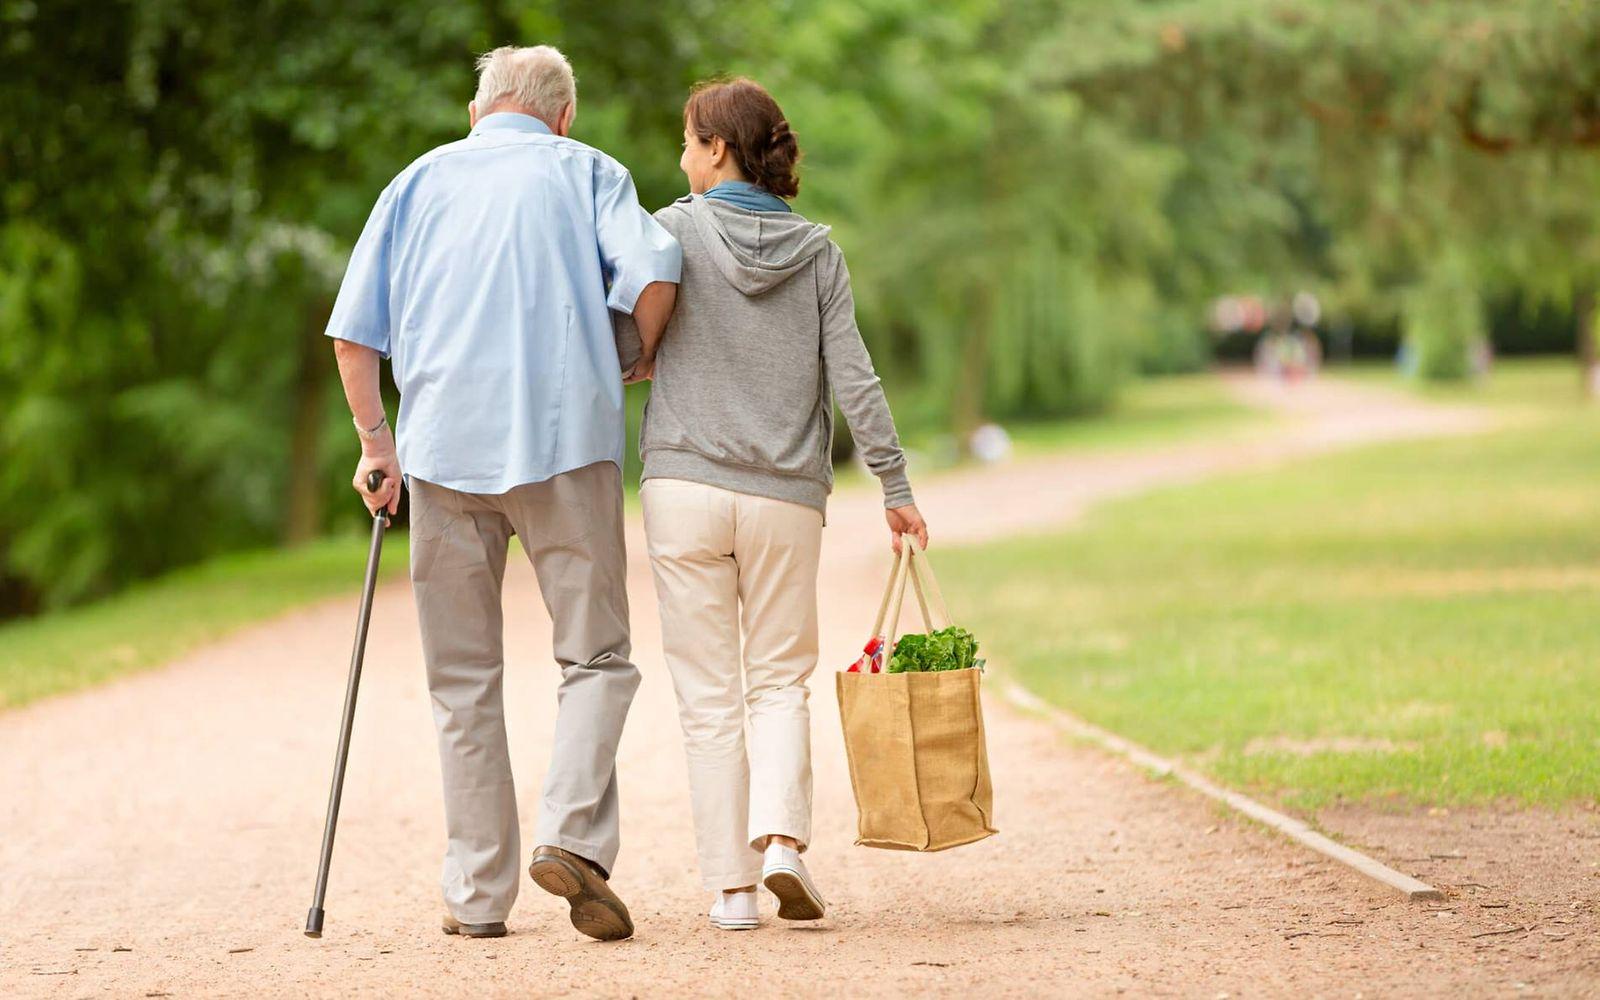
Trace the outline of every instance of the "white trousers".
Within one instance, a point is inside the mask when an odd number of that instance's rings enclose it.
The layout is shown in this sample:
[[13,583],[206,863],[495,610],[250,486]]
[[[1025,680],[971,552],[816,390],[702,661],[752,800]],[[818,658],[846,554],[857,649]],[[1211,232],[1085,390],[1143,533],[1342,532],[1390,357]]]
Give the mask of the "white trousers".
[[793,837],[804,851],[811,835],[812,783],[807,680],[817,664],[817,576],[823,518],[813,508],[681,480],[649,479],[640,491],[662,623],[664,652],[677,694],[687,759],[700,870],[707,890],[730,889],[759,882],[765,839],[772,834]]

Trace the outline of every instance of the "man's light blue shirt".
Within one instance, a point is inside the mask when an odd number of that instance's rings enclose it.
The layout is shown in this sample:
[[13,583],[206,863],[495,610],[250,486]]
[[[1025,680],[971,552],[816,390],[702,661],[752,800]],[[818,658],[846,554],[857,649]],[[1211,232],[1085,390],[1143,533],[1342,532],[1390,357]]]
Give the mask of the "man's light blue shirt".
[[465,492],[497,494],[599,461],[622,462],[625,417],[620,370],[609,309],[630,313],[646,284],[680,278],[681,251],[675,240],[641,207],[629,173],[611,157],[574,140],[555,136],[542,121],[522,114],[494,113],[481,119],[466,138],[432,150],[407,167],[382,193],[352,253],[326,333],[390,355],[401,402],[395,430],[403,473]]

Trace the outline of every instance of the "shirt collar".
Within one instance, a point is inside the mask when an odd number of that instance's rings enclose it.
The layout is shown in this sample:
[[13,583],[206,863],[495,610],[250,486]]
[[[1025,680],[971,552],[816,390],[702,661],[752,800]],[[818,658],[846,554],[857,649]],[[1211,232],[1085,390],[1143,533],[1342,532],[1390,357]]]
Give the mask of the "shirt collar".
[[516,112],[497,112],[481,117],[470,133],[476,135],[491,129],[499,129],[553,135],[552,129],[541,120],[530,115]]

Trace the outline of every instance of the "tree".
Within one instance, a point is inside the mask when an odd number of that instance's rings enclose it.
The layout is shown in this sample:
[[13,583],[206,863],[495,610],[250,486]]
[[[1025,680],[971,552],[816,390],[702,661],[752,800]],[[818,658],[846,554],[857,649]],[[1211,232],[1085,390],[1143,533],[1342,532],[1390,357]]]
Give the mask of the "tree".
[[383,185],[418,154],[464,133],[474,54],[501,43],[554,42],[572,57],[581,84],[576,133],[632,168],[645,203],[656,208],[685,191],[676,163],[683,97],[691,82],[720,73],[749,72],[775,91],[806,150],[798,208],[832,226],[851,266],[862,328],[905,422],[964,430],[983,420],[1069,415],[1109,405],[1125,372],[1198,364],[1204,307],[1218,293],[1315,288],[1331,311],[1377,318],[1407,332],[1428,375],[1459,374],[1488,301],[1556,302],[1574,314],[1588,358],[1600,271],[1600,5],[1572,0],[1142,0],[786,0],[765,4],[650,2],[356,0],[333,6],[278,0],[244,6],[212,0],[0,5],[0,616],[71,601],[227,548],[306,538],[329,526],[329,497],[343,497],[352,445],[321,330],[352,242]]
[[[1279,176],[1305,178],[1295,199],[1310,215],[1251,218],[1256,231],[1290,250],[1306,278],[1320,280],[1335,301],[1403,315],[1409,307],[1429,314],[1408,324],[1436,322],[1444,287],[1474,288],[1477,300],[1515,289],[1558,301],[1582,317],[1600,271],[1600,246],[1591,219],[1600,169],[1600,7],[1582,2],[1514,3],[1473,0],[1440,5],[1378,0],[1360,3],[1171,0],[1115,10],[1108,3],[1076,4],[1065,16],[1065,25],[1093,24],[1087,45],[1081,31],[1062,45],[1055,82],[1137,135],[1182,149],[1195,161],[1229,147],[1228,174],[1282,188]],[[1306,220],[1329,237],[1324,244],[1304,240]],[[1423,367],[1434,374],[1464,372],[1464,363]],[[1452,277],[1439,278],[1439,261],[1449,258]]]
[[[322,330],[350,246],[383,185],[418,154],[464,133],[474,54],[508,41],[544,40],[590,46],[572,54],[580,69],[654,100],[610,111],[605,100],[585,101],[580,133],[593,121],[604,140],[626,137],[635,113],[651,124],[628,148],[658,150],[651,191],[663,201],[677,132],[675,97],[689,73],[683,55],[659,49],[674,11],[640,3],[618,11],[611,38],[591,14],[565,39],[560,3],[457,5],[359,0],[330,7],[291,0],[251,4],[149,0],[139,3],[0,6],[5,58],[0,61],[0,562],[0,612],[77,600],[222,548],[309,537],[324,529],[326,500],[343,490],[348,456],[327,446],[349,440]],[[702,45],[743,23],[683,4],[705,27]],[[620,32],[630,14],[636,27],[658,23],[654,36]]]

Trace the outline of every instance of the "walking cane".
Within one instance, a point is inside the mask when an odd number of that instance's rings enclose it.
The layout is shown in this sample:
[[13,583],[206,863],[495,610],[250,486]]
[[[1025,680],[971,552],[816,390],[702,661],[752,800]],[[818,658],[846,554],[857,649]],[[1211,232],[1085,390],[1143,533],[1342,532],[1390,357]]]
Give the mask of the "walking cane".
[[[387,511],[381,506],[374,514],[370,547],[344,704],[313,901],[306,922],[305,935],[312,938],[320,938],[325,915],[323,908],[344,777],[345,773],[366,640],[384,533],[388,523]],[[375,495],[385,479],[381,471],[373,470],[367,480],[367,492]]]

